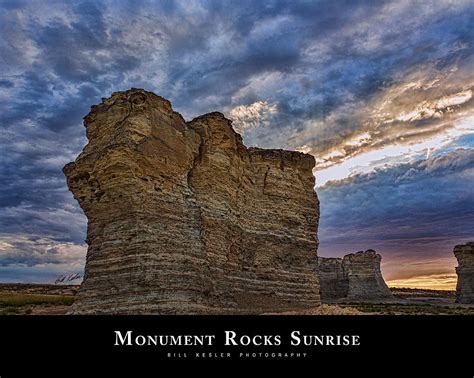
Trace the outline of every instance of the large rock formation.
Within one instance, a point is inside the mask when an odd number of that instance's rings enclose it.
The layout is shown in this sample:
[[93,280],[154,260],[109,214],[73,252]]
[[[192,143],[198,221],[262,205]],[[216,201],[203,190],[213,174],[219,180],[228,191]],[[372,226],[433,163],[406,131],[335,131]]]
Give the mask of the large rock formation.
[[84,279],[71,313],[256,313],[311,307],[320,304],[316,254],[319,205],[314,189],[314,157],[299,152],[248,148],[243,145],[241,136],[232,129],[231,122],[220,113],[210,113],[187,122],[173,110],[169,101],[139,88],[123,92],[118,92],[91,109],[84,122],[89,142],[74,163],[67,164],[64,169],[69,187],[88,218],[87,242],[89,246]]
[[474,304],[474,242],[470,242],[466,244],[454,246],[454,254],[458,262],[458,267],[456,267],[456,272],[458,276],[456,291],[456,303]]
[[318,258],[319,268],[321,297],[322,301],[327,301],[352,300],[356,301],[363,300],[380,300],[393,298],[390,290],[383,279],[380,268],[381,256],[373,250],[368,250],[350,254],[340,258]]

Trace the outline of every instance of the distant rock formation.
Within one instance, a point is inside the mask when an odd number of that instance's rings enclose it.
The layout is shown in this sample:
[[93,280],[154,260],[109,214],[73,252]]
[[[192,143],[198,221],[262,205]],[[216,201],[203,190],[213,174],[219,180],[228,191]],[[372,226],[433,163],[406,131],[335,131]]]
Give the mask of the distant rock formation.
[[454,249],[454,254],[458,262],[458,267],[456,267],[456,272],[458,276],[456,291],[456,302],[464,304],[474,304],[474,242],[469,242],[463,245],[457,245]]
[[338,299],[347,297],[348,289],[348,280],[346,275],[345,275],[341,258],[328,258],[318,257],[319,269],[320,285],[321,299],[324,303],[325,300]]
[[340,258],[318,258],[320,281],[321,299],[324,303],[326,301],[351,300],[374,300],[389,299],[393,298],[392,294],[385,282],[382,276],[380,268],[381,256],[373,250],[368,250],[350,254]]
[[232,129],[231,122],[220,113],[210,113],[186,122],[181,115],[173,110],[168,100],[141,89],[133,89],[125,92],[117,92],[91,109],[84,122],[89,142],[74,163],[67,164],[64,169],[68,185],[88,219],[87,241],[89,245],[84,280],[71,312],[75,314],[120,313],[224,314],[274,312],[312,307],[320,304],[317,260],[319,205],[314,189],[313,167],[315,162],[311,155],[291,151],[248,148],[243,145],[241,136]]

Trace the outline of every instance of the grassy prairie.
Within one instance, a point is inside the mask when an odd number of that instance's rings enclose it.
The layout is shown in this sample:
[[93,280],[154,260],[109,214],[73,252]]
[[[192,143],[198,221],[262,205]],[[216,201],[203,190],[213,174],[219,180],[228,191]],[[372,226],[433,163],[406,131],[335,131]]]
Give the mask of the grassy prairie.
[[35,307],[57,307],[57,310],[62,310],[65,306],[69,306],[73,303],[74,297],[71,295],[60,295],[38,294],[14,293],[10,293],[0,292],[0,315],[19,314],[29,314],[34,313]]
[[[332,314],[338,315],[365,314],[401,315],[417,315],[422,314],[445,315],[474,315],[474,306],[462,305],[455,304],[455,291],[444,291],[420,289],[397,289],[391,288],[395,300],[388,302],[345,302],[329,305],[324,304],[318,308],[296,311],[288,311],[287,314],[327,315]],[[79,285],[14,284],[0,283],[0,315],[44,315],[48,314],[55,315],[66,314],[79,288]]]
[[384,303],[348,303],[340,306],[354,308],[361,312],[366,313],[389,315],[474,315],[474,307],[447,306],[428,304],[421,304]]

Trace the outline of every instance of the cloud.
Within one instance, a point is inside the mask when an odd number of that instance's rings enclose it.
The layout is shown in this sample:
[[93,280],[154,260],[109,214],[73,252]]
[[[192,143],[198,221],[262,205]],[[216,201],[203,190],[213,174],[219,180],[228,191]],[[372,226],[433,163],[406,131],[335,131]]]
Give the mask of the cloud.
[[24,266],[28,267],[37,266],[44,266],[49,264],[58,265],[66,265],[70,268],[81,271],[85,262],[86,248],[84,244],[80,245],[69,242],[61,243],[51,239],[42,237],[33,237],[29,235],[6,235],[4,234],[0,236],[0,265],[4,267],[7,266]]
[[407,121],[412,122],[424,119],[435,118],[439,118],[443,116],[443,113],[450,112],[454,106],[461,105],[468,101],[472,98],[472,90],[468,90],[441,97],[431,102],[425,100],[418,104],[415,109],[400,115],[395,120],[402,121]]
[[[439,137],[455,131],[459,125],[463,124],[465,119],[471,119],[474,110],[472,98],[472,90],[474,82],[465,79],[468,75],[465,69],[462,74],[458,72],[456,79],[453,74],[444,77],[438,76],[436,87],[432,83],[432,78],[419,78],[425,74],[421,71],[415,75],[419,80],[393,85],[377,94],[370,102],[358,104],[342,111],[338,110],[328,115],[325,119],[324,125],[320,122],[308,122],[304,135],[308,135],[306,139],[311,140],[321,134],[322,139],[312,143],[318,159],[318,168],[325,168],[339,164],[360,154],[382,149],[386,146],[395,145],[409,147],[417,143],[425,142],[430,139],[443,141]],[[344,125],[344,131],[340,134],[329,138],[324,137],[331,129],[342,127],[338,125]],[[344,117],[353,116],[353,127],[345,127],[347,123]],[[470,127],[461,129],[462,133],[473,133],[473,126],[471,120]],[[333,155],[334,150],[341,151],[338,155]],[[311,136],[311,130],[315,130],[315,136]],[[406,78],[413,81],[413,75]],[[454,86],[457,80],[459,86]]]
[[277,113],[277,109],[276,105],[270,105],[265,101],[259,101],[248,105],[240,105],[235,107],[229,112],[229,116],[233,121],[233,126],[236,130],[238,132],[244,135],[245,131],[255,128],[268,126],[273,116]]
[[[448,10],[443,14],[439,8],[432,9],[422,6],[414,17],[412,7],[388,5],[361,20],[357,20],[325,38],[317,38],[309,45],[304,59],[306,79],[310,86],[308,91],[300,84],[292,91],[291,98],[305,99],[304,110],[293,114],[297,119],[287,119],[288,130],[279,131],[272,144],[285,144],[289,148],[304,145],[311,146],[314,154],[324,165],[338,164],[359,154],[393,143],[408,145],[436,135],[452,127],[460,112],[467,111],[472,112],[472,101],[469,101],[474,83],[469,77],[473,62],[472,47],[467,26],[470,17],[459,12],[464,4],[458,3],[459,7]],[[375,38],[385,43],[366,48],[365,41]],[[339,43],[344,49],[344,53],[334,54]],[[278,103],[279,111],[284,114],[285,104]],[[298,77],[293,74],[291,78],[293,83],[297,83]],[[286,106],[289,111],[296,112],[296,107]],[[339,155],[332,155],[334,150],[341,151]],[[450,35],[443,33],[443,28],[450,31]],[[397,23],[397,27],[391,28],[386,26]],[[358,141],[359,135],[365,135],[364,139]],[[447,4],[438,3],[443,9]],[[311,62],[319,71],[310,67]],[[323,62],[328,65],[320,69]],[[285,80],[283,88],[288,87]]]
[[[423,216],[423,209],[444,216],[457,211],[469,213],[472,207],[468,207],[463,210],[451,206],[455,203],[465,201],[474,201],[471,189],[461,183],[470,181],[474,176],[474,150],[461,148],[439,156],[433,156],[427,159],[399,165],[365,174],[358,174],[346,179],[329,183],[319,189],[318,193],[322,196],[331,191],[332,196],[325,201],[327,205],[345,204],[338,207],[344,213],[343,207],[352,205],[354,210],[363,210],[367,203],[373,203],[376,208],[367,213],[370,217],[374,217],[377,213],[385,214],[388,208],[393,216],[406,212],[409,216],[410,207],[416,208]],[[339,214],[333,209],[328,214],[337,219]],[[339,221],[350,220],[350,216],[344,216]],[[433,198],[438,198],[435,208],[432,203]],[[446,206],[443,212],[438,206]],[[363,224],[364,218],[360,218],[358,222]],[[351,202],[351,196],[355,201]]]
[[371,139],[368,133],[358,134],[345,145],[355,146],[357,152],[350,157],[346,156],[346,149],[342,148],[332,150],[328,155],[316,157],[315,173],[317,186],[323,186],[334,180],[343,180],[357,174],[370,172],[391,167],[402,164],[416,161],[437,153],[457,144],[461,138],[474,134],[474,115],[466,116],[462,113],[458,120],[436,133],[424,133],[421,138],[415,131],[416,136],[409,143],[392,141],[392,143],[381,144],[376,147],[364,148],[366,141]]
[[[67,202],[72,202],[62,198],[69,197],[68,193],[65,193],[59,198],[63,200],[55,206],[40,198],[32,202],[26,203],[22,202],[15,206],[4,207],[1,211],[2,217],[0,224],[3,232],[20,233],[24,233],[33,237],[44,236],[59,241],[69,241],[77,243],[83,243],[85,236],[85,232],[87,221],[81,211],[76,204],[72,203],[68,206]],[[18,195],[20,201],[23,193],[21,191]],[[41,192],[48,192],[46,190]]]

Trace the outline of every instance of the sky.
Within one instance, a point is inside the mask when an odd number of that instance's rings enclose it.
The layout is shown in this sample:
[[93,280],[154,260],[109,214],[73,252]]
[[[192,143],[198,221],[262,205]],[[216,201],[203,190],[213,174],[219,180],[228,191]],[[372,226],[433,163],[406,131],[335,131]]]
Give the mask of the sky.
[[169,99],[186,120],[211,111],[222,111],[242,135],[247,146],[292,149],[315,155],[316,190],[321,202],[318,255],[339,257],[358,250],[375,249],[382,255],[382,271],[386,280],[394,286],[454,288],[455,282],[453,246],[474,239],[474,45],[474,2],[461,0],[385,1],[102,1],[20,1],[0,0],[0,235],[0,282],[53,282],[58,275],[83,271],[87,246],[84,241],[88,222],[67,188],[61,168],[76,157],[86,143],[82,119],[93,105],[117,91],[139,86]]

